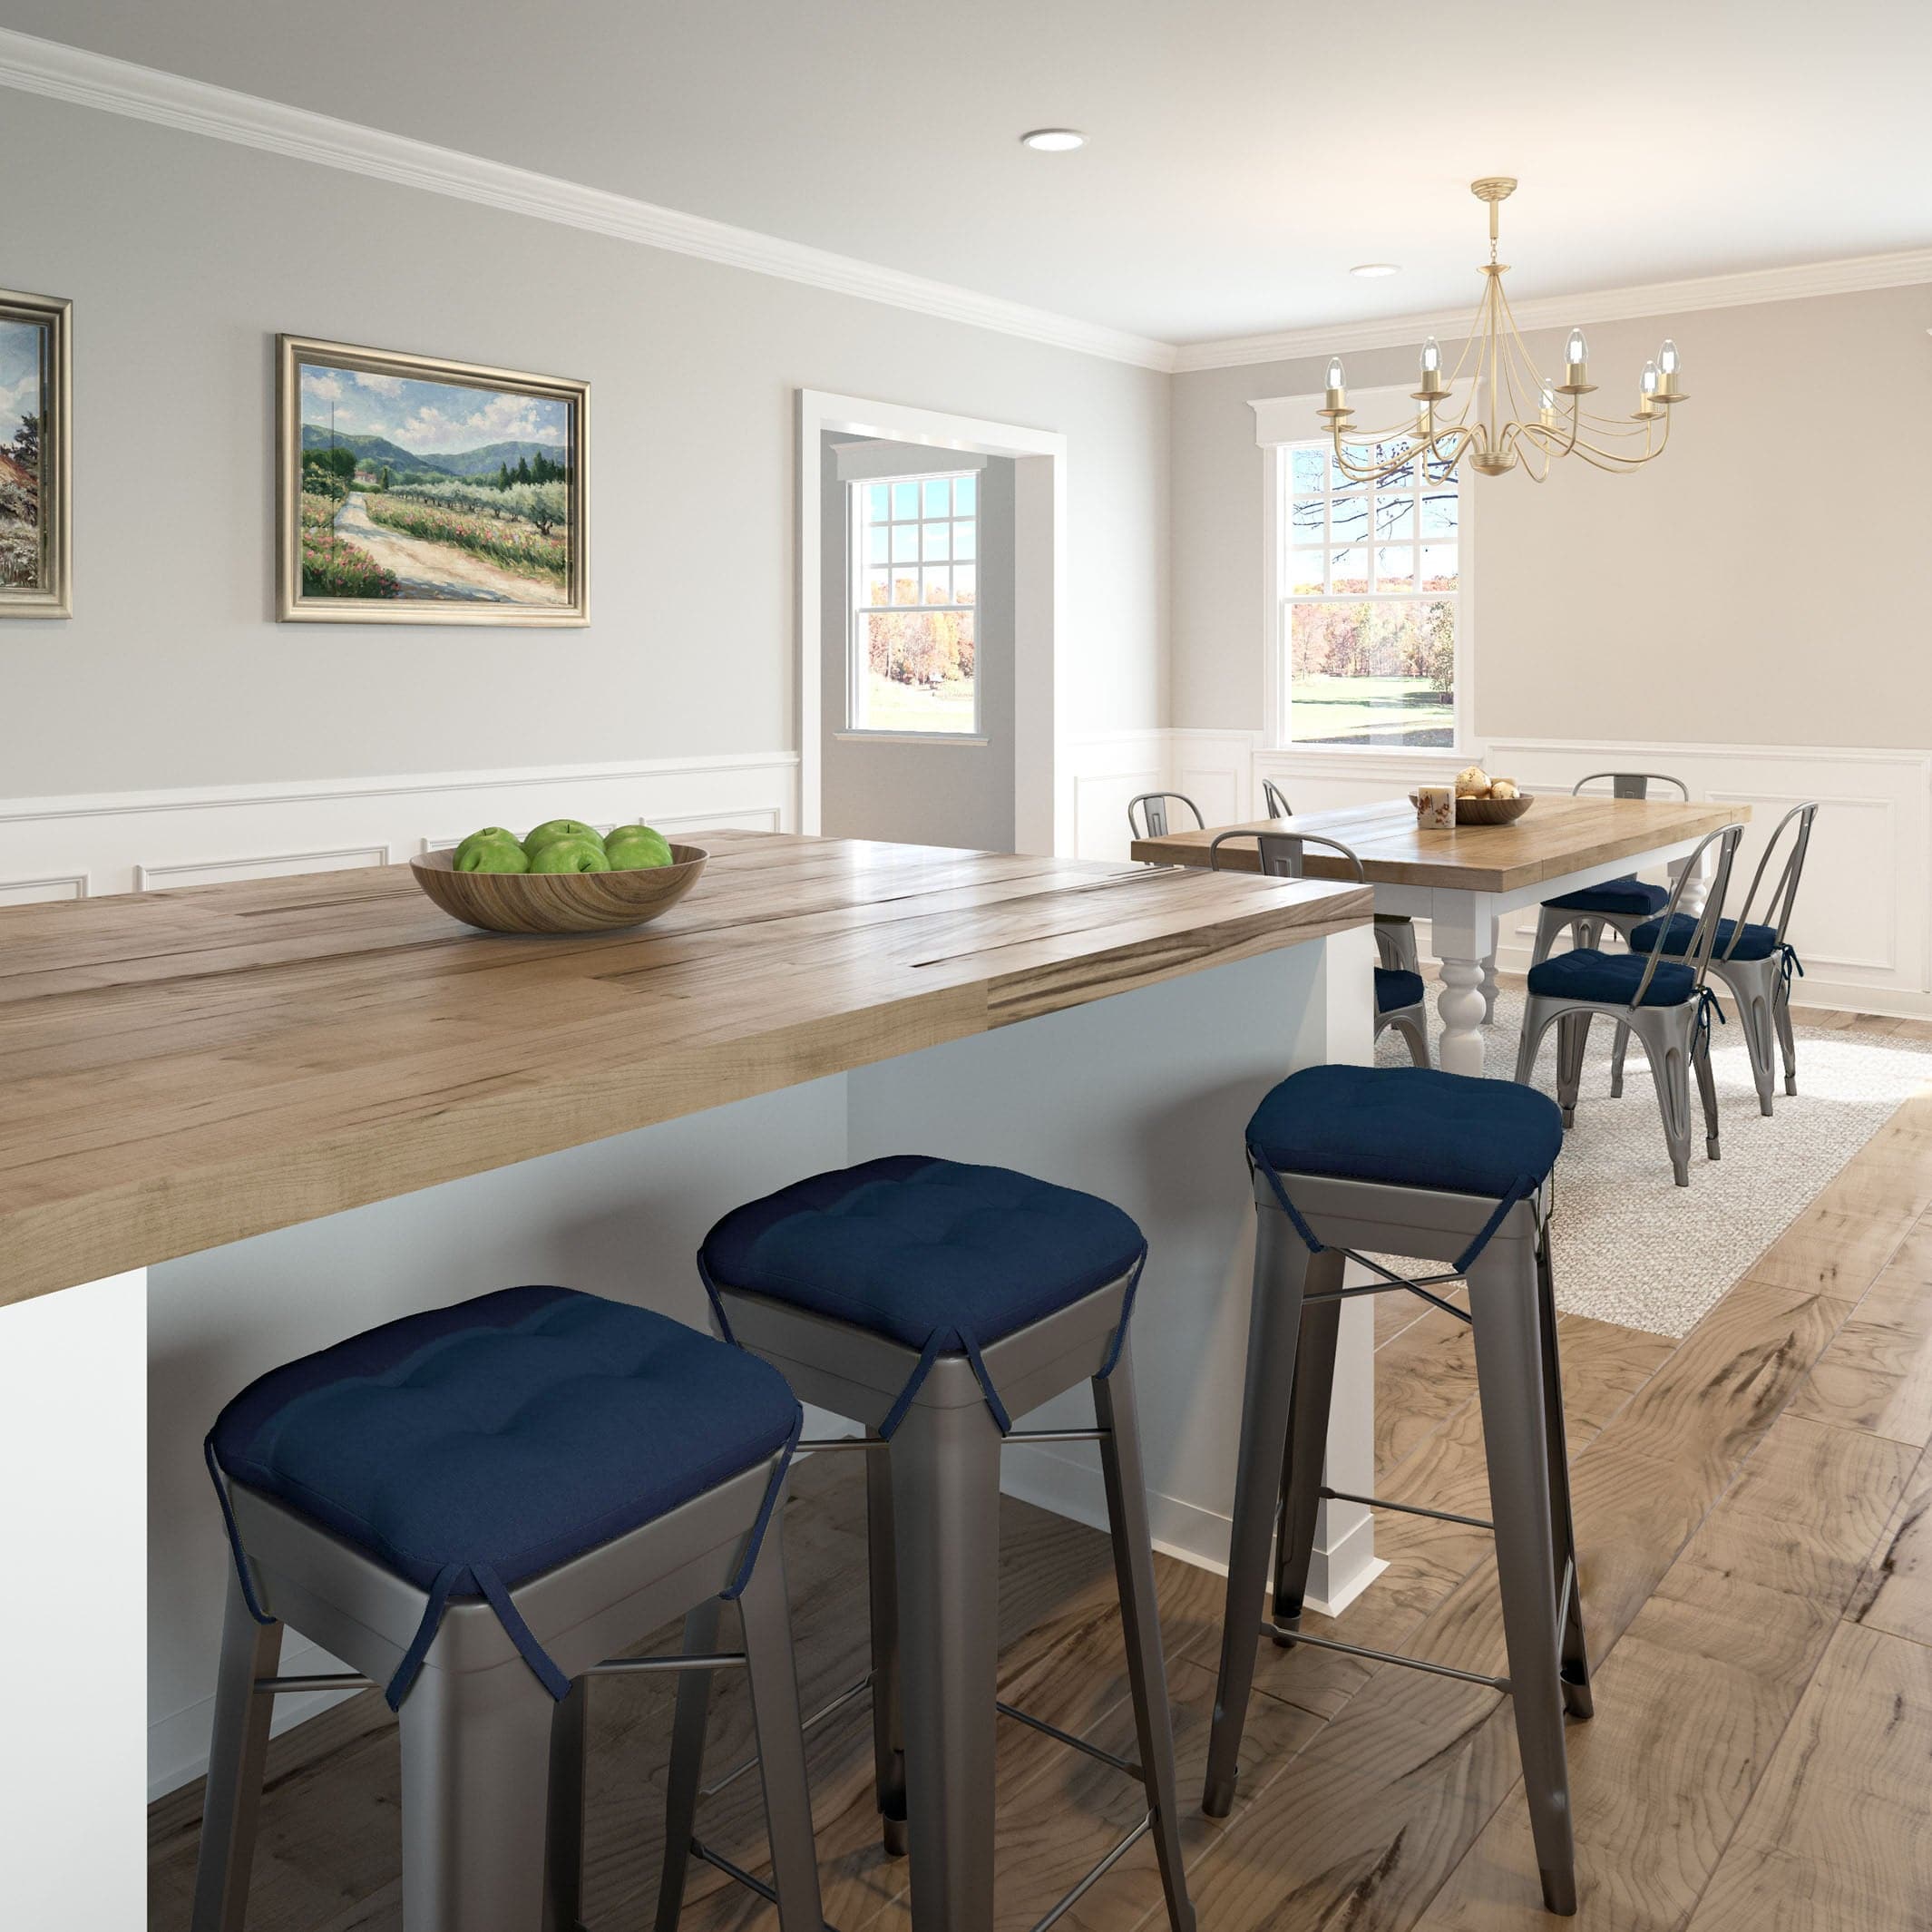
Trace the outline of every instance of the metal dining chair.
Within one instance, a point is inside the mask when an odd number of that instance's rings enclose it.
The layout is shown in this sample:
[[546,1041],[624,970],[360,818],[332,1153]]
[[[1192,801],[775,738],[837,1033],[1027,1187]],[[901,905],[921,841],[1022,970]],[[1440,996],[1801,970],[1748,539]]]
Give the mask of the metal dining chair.
[[[1401,965],[1396,947],[1377,923],[1374,937],[1381,963],[1374,970],[1375,1037],[1390,1027],[1401,1033],[1416,1067],[1429,1067],[1425,985],[1419,971]],[[1365,876],[1358,854],[1339,841],[1313,833],[1287,834],[1232,830],[1217,834],[1209,844],[1210,869],[1226,869],[1221,855],[1223,846],[1251,840],[1257,844],[1259,869],[1266,876],[1298,879],[1305,877],[1304,847],[1314,844],[1331,849],[1352,865],[1354,878],[1361,883]]]
[[[1691,1130],[1689,1078],[1694,1068],[1704,1117],[1707,1157],[1720,1158],[1719,1125],[1714,1084],[1709,1059],[1709,1021],[1717,1002],[1705,985],[1732,861],[1744,827],[1733,823],[1702,840],[1669,894],[1663,925],[1683,916],[1689,923],[1688,942],[1681,957],[1578,948],[1533,964],[1527,977],[1527,999],[1515,1076],[1517,1084],[1530,1085],[1542,1035],[1558,1022],[1557,1097],[1566,1129],[1572,1126],[1591,1020],[1601,1012],[1620,1021],[1642,1039],[1653,1074],[1676,1185],[1687,1186]],[[1712,887],[1702,912],[1693,919],[1679,912],[1679,903],[1711,848],[1716,848]]]
[[[1617,931],[1626,941],[1633,927],[1659,914],[1671,896],[1669,890],[1630,875],[1607,881],[1545,902],[1540,908],[1532,965],[1547,959],[1556,939],[1566,927],[1576,927],[1575,944],[1580,948],[1597,948],[1605,927]],[[1616,799],[1646,799],[1652,784],[1671,786],[1685,803],[1692,797],[1688,785],[1679,777],[1657,773],[1600,772],[1582,777],[1572,788],[1572,795],[1581,795],[1586,787],[1608,779]]]
[[1293,816],[1292,805],[1278,786],[1271,780],[1264,777],[1262,782],[1267,814],[1271,818],[1285,818]]
[[1128,803],[1127,813],[1131,834],[1136,840],[1165,837],[1170,830],[1167,808],[1167,801],[1176,801],[1191,813],[1197,828],[1205,829],[1205,816],[1196,804],[1186,795],[1173,792],[1153,792],[1134,796]]
[[[1420,952],[1410,915],[1377,912],[1374,915],[1378,947],[1392,968],[1420,975]],[[1273,780],[1263,778],[1263,789],[1267,813],[1271,818],[1284,819],[1293,817],[1293,805]]]
[[[1809,801],[1791,808],[1772,832],[1737,918],[1719,917],[1709,967],[1732,994],[1742,1026],[1762,1116],[1772,1116],[1776,1050],[1781,1045],[1786,1094],[1796,1095],[1795,1043],[1790,1012],[1791,980],[1803,969],[1787,934],[1818,805]],[[1696,922],[1681,912],[1668,923],[1660,918],[1639,924],[1627,936],[1632,951],[1683,957],[1693,939]],[[1761,922],[1752,922],[1752,907],[1788,830],[1792,834]],[[1621,1096],[1629,1029],[1620,1022],[1612,1059],[1612,1097]]]

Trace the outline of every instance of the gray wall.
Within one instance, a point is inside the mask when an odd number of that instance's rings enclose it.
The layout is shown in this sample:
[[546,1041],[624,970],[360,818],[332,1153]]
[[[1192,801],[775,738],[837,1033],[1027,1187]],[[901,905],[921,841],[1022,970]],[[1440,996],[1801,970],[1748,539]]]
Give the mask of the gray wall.
[[[1932,744],[1932,639],[1921,586],[1932,491],[1920,454],[1932,440],[1927,288],[1907,288],[1589,327],[1595,408],[1607,415],[1634,405],[1636,376],[1665,335],[1681,346],[1686,394],[1666,454],[1634,475],[1607,476],[1570,459],[1540,488],[1517,474],[1467,481],[1477,500],[1477,736],[1911,747]],[[1174,725],[1210,728],[1260,728],[1263,710],[1260,585],[1263,463],[1248,399],[1311,394],[1321,388],[1326,356],[1177,376],[1174,416]],[[1414,349],[1348,356],[1351,388],[1414,381]],[[1550,367],[1560,362],[1565,331],[1531,333],[1528,346]]]
[[[795,388],[809,386],[1059,430],[1069,436],[1068,649],[1096,665],[1081,728],[1156,725],[1164,719],[1168,379],[1161,375],[10,91],[4,101],[16,192],[7,195],[0,283],[75,301],[75,619],[0,625],[0,796],[784,749],[795,745]],[[284,330],[591,380],[590,627],[583,632],[272,624],[273,336]]]
[[[821,523],[822,828],[826,834],[1010,852],[1015,844],[1015,473],[1011,458],[989,457],[979,473],[975,668],[984,744],[869,742],[844,732],[846,712],[846,643],[851,551],[845,491],[840,481],[835,454],[841,443],[856,440],[828,433],[821,437]],[[880,451],[903,449],[908,469],[932,464],[931,448],[879,444]]]

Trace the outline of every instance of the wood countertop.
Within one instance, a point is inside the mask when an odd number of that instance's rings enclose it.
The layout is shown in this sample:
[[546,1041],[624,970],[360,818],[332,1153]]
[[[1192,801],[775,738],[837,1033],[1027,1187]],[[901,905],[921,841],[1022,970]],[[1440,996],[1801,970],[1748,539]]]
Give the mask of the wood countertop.
[[[1423,830],[1406,797],[1220,828],[1177,830],[1159,838],[1134,841],[1133,858],[1159,864],[1206,867],[1211,839],[1226,830],[1319,833],[1347,844],[1359,854],[1369,883],[1499,893],[1523,890],[1596,864],[1629,860],[1751,817],[1749,805],[1543,794],[1523,818],[1508,825],[1462,825],[1444,830]],[[1312,847],[1305,857],[1310,877],[1352,878],[1345,859]],[[1224,863],[1232,869],[1253,872],[1259,866],[1256,847],[1231,847]]]
[[1366,888],[727,831],[698,836],[713,857],[697,890],[654,924],[629,932],[540,939],[476,933],[437,911],[402,865],[0,910],[0,1303],[15,1302],[912,1051],[1365,923],[1372,897]]

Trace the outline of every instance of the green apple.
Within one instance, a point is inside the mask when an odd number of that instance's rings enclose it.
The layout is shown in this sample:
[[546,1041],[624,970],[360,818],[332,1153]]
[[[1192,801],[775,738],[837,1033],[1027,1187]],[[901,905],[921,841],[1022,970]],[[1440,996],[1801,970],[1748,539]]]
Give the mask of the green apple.
[[645,825],[631,824],[617,826],[608,836],[605,844],[612,867],[619,870],[652,869],[668,865],[673,862],[669,844],[659,832]]
[[611,864],[600,844],[591,838],[559,836],[537,846],[529,858],[529,869],[532,873],[578,873],[608,872]]
[[521,844],[514,834],[504,827],[493,826],[481,829],[462,840],[455,849],[454,863],[457,870],[473,870],[477,868],[469,863],[471,855],[479,848],[486,844],[506,844],[521,850]]
[[524,873],[532,868],[530,857],[513,838],[466,842],[459,851],[454,861],[454,869],[460,872],[488,873]]
[[522,842],[524,851],[533,856],[541,847],[558,838],[572,838],[588,839],[601,851],[603,843],[601,836],[590,825],[573,819],[562,818],[545,822],[533,828]]

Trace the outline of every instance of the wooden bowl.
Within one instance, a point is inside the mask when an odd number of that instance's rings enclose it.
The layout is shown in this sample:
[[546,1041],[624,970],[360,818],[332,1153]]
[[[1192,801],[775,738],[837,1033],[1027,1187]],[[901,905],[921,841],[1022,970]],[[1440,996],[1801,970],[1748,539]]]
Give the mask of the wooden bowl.
[[581,873],[496,873],[456,872],[453,851],[436,851],[409,861],[418,885],[441,909],[461,922],[489,931],[513,933],[592,932],[636,926],[655,919],[681,899],[698,881],[708,856],[704,847],[671,843],[672,864],[659,868]]
[[1472,798],[1458,797],[1456,809],[1458,825],[1506,825],[1514,823],[1527,814],[1535,801],[1532,795],[1523,795],[1512,799]]

